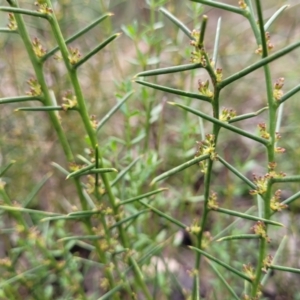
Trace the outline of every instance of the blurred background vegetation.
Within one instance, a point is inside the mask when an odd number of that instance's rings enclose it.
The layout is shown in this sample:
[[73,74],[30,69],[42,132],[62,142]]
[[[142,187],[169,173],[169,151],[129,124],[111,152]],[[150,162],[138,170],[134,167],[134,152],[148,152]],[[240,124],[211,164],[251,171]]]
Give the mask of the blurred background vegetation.
[[[205,41],[206,50],[212,53],[218,17],[222,17],[221,35],[218,60],[218,66],[223,68],[224,78],[260,59],[255,53],[255,43],[248,22],[240,16],[187,1],[147,0],[102,0],[92,1],[63,0],[52,1],[64,35],[68,37],[104,13],[111,11],[114,15],[70,45],[85,53],[114,32],[122,32],[121,36],[83,66],[79,73],[89,111],[96,119],[100,119],[128,92],[135,90],[134,94],[99,133],[99,145],[108,164],[120,170],[137,158],[136,164],[115,190],[122,199],[130,198],[140,193],[149,191],[149,184],[155,176],[192,158],[197,150],[196,142],[202,140],[205,133],[211,132],[209,126],[197,118],[169,106],[166,101],[188,102],[192,106],[209,113],[209,107],[201,102],[180,99],[176,96],[139,86],[133,82],[134,75],[143,70],[189,63],[191,49],[188,38],[157,10],[162,5],[175,15],[192,30],[200,27],[201,16],[204,12],[208,17],[208,26]],[[39,112],[14,112],[17,107],[32,104],[6,104],[0,106],[0,165],[7,165],[12,159],[16,162],[5,175],[8,193],[13,200],[23,203],[30,192],[46,175],[51,176],[30,204],[32,208],[66,213],[79,203],[72,183],[67,182],[64,176],[51,165],[52,161],[67,168],[61,147],[45,113]],[[170,189],[155,199],[161,209],[189,224],[201,216],[202,174],[195,165],[158,185]],[[29,89],[26,82],[34,73],[19,35],[0,33],[0,98],[25,94]],[[250,178],[252,173],[263,175],[266,171],[264,149],[229,132],[223,131],[217,152]],[[257,111],[266,105],[264,78],[262,70],[257,70],[224,90],[222,96],[222,106],[235,109],[239,114]],[[300,174],[299,94],[295,94],[285,105],[280,132],[282,136],[281,145],[287,150],[278,163],[278,169],[288,174]],[[291,5],[270,28],[271,40],[277,50],[299,39],[300,29],[300,1],[265,0],[263,4],[266,18],[270,17],[278,8],[285,4]],[[219,195],[219,199],[224,207],[246,209],[255,204],[247,189],[220,164],[215,164],[213,188]],[[287,266],[300,267],[299,236],[300,199],[288,211],[281,214],[282,222],[290,225],[280,231],[276,230],[271,236],[276,246],[285,233],[290,237],[283,260]],[[177,231],[156,217],[146,214],[140,217],[135,248],[144,247],[152,240],[163,239],[172,235]],[[276,272],[265,292],[267,299],[300,299],[299,276]],[[284,91],[288,91],[299,83],[299,48],[279,60],[271,63],[273,81],[280,77],[285,77]],[[77,113],[70,111],[60,113],[61,121],[75,153],[83,155],[89,151]],[[46,64],[47,81],[60,105],[63,96],[71,87],[63,63],[58,59],[51,58]],[[211,247],[227,263],[236,255],[234,262],[255,262],[255,242],[243,246],[235,241]],[[206,73],[197,70],[187,73],[165,75],[155,78],[153,82],[197,93],[198,79],[207,80]],[[31,36],[39,38],[46,49],[51,49],[56,45],[49,27],[44,20],[25,16]],[[180,266],[177,271],[179,280],[186,275],[186,270],[192,268],[192,256],[185,248],[168,248],[163,256],[174,259]],[[206,299],[223,299],[214,288],[220,285],[207,270],[207,277],[202,279],[207,287]],[[80,225],[67,223],[55,225],[58,238],[69,232],[81,232]],[[267,119],[264,112],[256,118],[247,120],[238,125],[252,132],[257,132],[257,124]],[[211,221],[211,227],[207,228],[213,236],[233,220],[226,217]],[[284,199],[299,189],[299,184],[287,184],[282,191]],[[5,27],[9,21],[5,13],[1,12],[0,26]],[[20,7],[32,9],[33,1],[19,1]],[[250,222],[241,225],[237,232],[249,232]],[[0,242],[0,253],[3,257],[10,247]],[[0,227],[7,228],[7,219],[1,218]],[[236,6],[238,1],[227,1],[222,1]],[[172,291],[164,291],[165,295],[172,295]],[[7,5],[6,1],[1,0],[0,5]],[[132,212],[137,211],[138,207],[131,207]],[[161,287],[166,279],[161,277]],[[188,288],[190,283],[181,283]],[[233,282],[236,278],[228,274]],[[233,284],[240,290],[239,283]],[[165,299],[158,294],[157,299]]]

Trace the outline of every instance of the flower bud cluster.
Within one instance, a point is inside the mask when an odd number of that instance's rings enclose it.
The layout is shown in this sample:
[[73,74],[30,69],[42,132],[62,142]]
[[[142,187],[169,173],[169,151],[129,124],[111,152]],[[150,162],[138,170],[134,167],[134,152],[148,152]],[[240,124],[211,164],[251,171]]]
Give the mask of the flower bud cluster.
[[[270,34],[271,33],[267,32],[265,34],[266,39],[267,47],[268,50],[272,50],[274,47],[275,46],[271,43],[270,38]],[[258,49],[254,52],[257,54],[262,54],[262,45],[259,45]]]
[[227,122],[233,118],[236,117],[236,111],[232,109],[224,108],[223,109],[220,116],[220,121]]
[[[212,134],[207,134],[205,140],[200,142],[197,142],[198,146],[198,150],[196,154],[196,158],[197,157],[204,155],[209,154],[211,160],[215,160],[217,158],[217,154],[215,152],[215,136]],[[201,168],[201,170],[204,174],[206,171],[206,161],[201,161],[199,164]]]
[[40,85],[37,80],[38,79],[32,78],[27,81],[27,82],[30,87],[30,91],[26,93],[27,95],[36,96],[40,96],[42,94],[42,90]]
[[204,82],[203,83],[200,79],[198,82],[198,90],[200,93],[200,94],[208,97],[211,98],[213,97],[213,93],[209,88],[209,80],[207,80]]
[[281,198],[281,191],[280,189],[276,191],[270,201],[270,208],[274,211],[281,211],[281,210],[286,208],[288,207],[287,205],[280,202]]
[[255,234],[259,235],[262,238],[267,240],[267,242],[270,242],[270,238],[268,236],[266,231],[266,227],[264,223],[262,221],[258,221],[251,229],[253,230]]
[[74,48],[70,47],[69,50],[70,53],[68,57],[69,60],[72,65],[76,64],[80,59],[81,58],[81,54],[78,48]]
[[242,0],[238,2],[240,8],[245,9],[247,9],[247,5],[244,0]]
[[49,15],[53,13],[53,12],[52,8],[49,7],[47,3],[43,3],[43,1],[37,1],[36,3],[35,1],[35,5],[38,7],[37,11],[44,14],[48,14]]
[[283,94],[282,88],[284,84],[284,79],[285,78],[282,77],[278,78],[274,84],[273,96],[276,101],[282,100],[281,99],[283,95]]
[[8,15],[9,19],[9,22],[7,26],[11,31],[17,30],[17,24],[13,13],[9,13]]
[[77,106],[77,99],[75,95],[73,95],[71,91],[67,91],[63,97],[62,99],[64,103],[62,105],[63,110],[66,111],[69,109],[73,108]]
[[272,264],[273,259],[272,255],[267,255],[265,259],[263,261],[263,266],[262,271],[266,273],[267,273],[268,270]]
[[217,199],[217,194],[216,192],[212,192],[209,197],[208,202],[208,208],[213,210],[218,208],[219,206]]
[[46,54],[46,50],[41,44],[39,39],[38,38],[34,38],[32,42],[33,50],[37,57],[41,58],[42,57]]

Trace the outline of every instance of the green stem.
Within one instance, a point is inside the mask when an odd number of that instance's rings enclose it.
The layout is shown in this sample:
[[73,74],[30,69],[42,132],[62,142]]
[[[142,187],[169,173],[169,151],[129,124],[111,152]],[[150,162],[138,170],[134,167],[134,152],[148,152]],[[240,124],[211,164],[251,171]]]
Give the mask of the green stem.
[[[69,52],[54,13],[49,20],[54,36],[62,54],[63,59],[67,68],[70,79],[77,99],[78,109],[83,123],[91,143],[93,149],[96,149],[97,143],[96,130],[92,127],[86,105],[82,90],[79,82],[76,70],[69,62]],[[121,218],[119,212],[118,206],[106,173],[101,174],[102,181],[115,217],[116,222],[120,221]],[[138,266],[134,258],[131,255],[129,258],[129,262],[133,267],[134,272],[136,279],[138,283],[142,289],[147,299],[150,300],[151,296],[145,283],[142,277]],[[124,248],[129,248],[129,241],[125,233],[124,229],[121,224],[119,227],[118,225],[119,234],[122,244]],[[103,163],[101,155],[101,151],[99,151],[99,168],[103,168]],[[51,4],[50,0],[45,0],[50,8]]]

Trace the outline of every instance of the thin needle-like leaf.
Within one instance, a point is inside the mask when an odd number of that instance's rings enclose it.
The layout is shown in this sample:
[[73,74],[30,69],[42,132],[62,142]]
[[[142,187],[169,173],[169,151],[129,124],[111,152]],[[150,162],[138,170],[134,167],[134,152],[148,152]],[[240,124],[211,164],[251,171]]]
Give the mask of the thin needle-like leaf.
[[189,39],[194,40],[196,39],[191,35],[191,30],[187,27],[183,23],[167,10],[164,8],[162,7],[158,10],[160,11],[172,22],[179,28],[187,35]]
[[35,214],[49,216],[60,216],[60,214],[51,212],[37,210],[20,207],[8,206],[4,205],[0,205],[0,210],[2,210],[10,212],[19,212],[24,213]]
[[110,185],[111,185],[111,187],[113,186],[127,174],[127,172],[129,172],[132,167],[140,160],[142,156],[137,157],[134,161],[133,161],[125,168],[121,171],[119,173],[116,178],[112,181]]
[[80,176],[81,174],[82,173],[83,173],[92,169],[95,167],[95,163],[94,163],[92,164],[91,164],[87,166],[80,168],[80,169],[68,174],[69,175],[65,178],[68,179],[74,177]]
[[52,175],[53,174],[49,172],[49,173],[44,176],[40,182],[36,185],[25,199],[23,203],[23,207],[26,208],[31,202],[37,194],[47,181]]
[[[76,33],[66,40],[65,41],[66,44],[70,43],[77,39],[77,38],[81,36],[97,25],[108,17],[114,15],[111,13],[107,13],[98,18],[93,22]],[[43,61],[50,57],[52,55],[57,51],[59,50],[59,48],[58,46],[49,51],[44,55],[42,59]]]
[[232,123],[236,122],[250,118],[258,116],[260,114],[266,110],[268,110],[268,107],[265,107],[261,109],[256,112],[250,113],[245,114],[234,117],[228,121],[228,123]]
[[214,7],[225,10],[233,12],[238,14],[245,15],[245,10],[242,9],[235,6],[230,5],[215,1],[209,0],[192,0],[190,1],[195,2],[208,5]]
[[214,45],[213,56],[212,60],[213,60],[215,67],[217,64],[218,51],[219,45],[220,36],[221,26],[221,17],[219,17],[218,20],[217,24],[215,40]]
[[75,65],[74,63],[74,67],[75,69],[79,67],[83,64],[89,59],[93,56],[110,43],[114,40],[121,35],[121,33],[118,33],[114,34],[108,38],[103,42],[97,46],[92,50],[84,57],[78,62]]
[[11,161],[5,166],[1,168],[0,169],[0,177],[2,177],[5,173],[5,172],[9,170],[9,168],[17,161],[13,160]]
[[119,226],[127,222],[137,218],[139,216],[150,211],[149,209],[146,209],[142,210],[137,213],[126,218],[124,218],[121,220],[117,222],[108,228],[110,229],[110,230]]
[[296,175],[292,176],[288,176],[280,178],[281,177],[276,178],[275,176],[275,178],[271,178],[270,180],[271,184],[276,183],[280,183],[295,182],[299,182],[300,180],[300,175]]
[[140,203],[148,208],[152,211],[154,212],[165,219],[178,226],[181,228],[186,229],[187,227],[187,226],[176,219],[175,219],[168,215],[144,202],[141,201]]
[[276,265],[272,265],[271,264],[270,269],[277,270],[281,271],[294,273],[299,274],[300,274],[300,269],[288,267]]
[[141,72],[135,75],[134,78],[139,77],[155,76],[158,75],[173,73],[196,69],[202,67],[202,64],[198,63],[194,64],[189,64],[177,66],[170,67],[157,69]]
[[0,100],[0,104],[13,103],[21,102],[34,101],[42,101],[42,97],[34,96],[17,96],[19,97],[15,97],[1,98]]
[[230,164],[223,159],[223,158],[218,155],[218,160],[226,167],[231,171],[238,177],[243,181],[250,187],[253,189],[257,188],[256,187],[256,185],[246,177]]
[[223,283],[234,299],[239,300],[241,299],[236,295],[236,294],[230,285],[223,276],[214,265],[214,264],[207,259],[208,264],[212,267],[213,270],[219,278]]
[[196,115],[214,123],[229,130],[240,134],[251,139],[260,143],[266,146],[269,144],[268,140],[264,139],[252,134],[245,131],[229,124],[225,122],[223,122],[217,119],[207,115],[199,111],[187,106],[181,104],[170,102],[168,103],[175,106],[177,106]]
[[240,235],[236,235],[226,236],[221,238],[215,241],[217,241],[218,242],[232,240],[249,239],[257,239],[261,238],[261,236],[256,234],[238,234]]
[[147,193],[131,198],[122,201],[117,205],[119,206],[134,202],[151,196],[162,192],[169,189],[165,188],[161,188],[159,189],[158,189],[154,191]]
[[28,15],[36,17],[40,17],[46,19],[48,19],[49,16],[46,14],[35,11],[24,9],[12,7],[2,6],[0,6],[0,11],[8,12],[12,13]]
[[5,28],[0,28],[0,32],[3,33],[18,33],[18,31],[16,30],[12,30],[8,28],[7,28],[3,27]]
[[[65,109],[61,106],[43,106],[39,107],[20,107],[14,110],[17,111],[62,111]],[[75,107],[71,108],[68,108],[68,110],[77,110],[77,108]]]
[[222,266],[228,270],[232,272],[238,276],[250,282],[252,282],[252,279],[245,274],[246,273],[241,272],[238,270],[234,268],[220,260],[216,258],[204,251],[198,248],[191,246],[189,246],[189,248],[195,251],[200,253],[209,259],[213,261]]
[[263,66],[264,66],[273,61],[283,56],[296,49],[300,46],[300,41],[298,41],[266,57],[261,59],[257,62],[234,74],[225,79],[218,84],[219,88],[223,88],[229,84],[239,79],[256,70]]
[[271,25],[279,16],[285,9],[289,7],[289,5],[285,5],[283,6],[276,11],[265,24],[264,27],[264,29],[266,32]]
[[135,81],[135,82],[140,84],[146,86],[159,90],[170,93],[185,97],[192,98],[212,103],[211,102],[212,99],[209,97],[194,93],[184,91],[172,88],[167,87],[160,85],[144,81],[138,80]]
[[209,154],[207,154],[205,155],[200,156],[193,158],[193,159],[186,162],[156,177],[151,181],[150,185],[152,185],[159,181],[164,179],[177,173],[189,167],[209,158]]
[[283,103],[284,102],[294,95],[295,94],[300,91],[300,84],[298,85],[283,95],[279,102],[279,103]]
[[294,201],[300,198],[300,191],[296,193],[282,202],[284,204],[288,205]]
[[106,114],[101,120],[97,126],[97,127],[96,131],[98,132],[103,126],[111,117],[130,97],[134,92],[135,91],[130,91]]
[[65,175],[67,175],[67,177],[70,173],[68,171],[58,164],[54,162],[52,162],[51,165],[57,169]]
[[[215,241],[221,236],[232,229],[232,228],[236,227],[237,223],[241,222],[243,220],[240,218],[238,218],[226,227],[213,237],[212,241]],[[255,207],[253,206],[249,208],[245,213],[246,214],[248,214],[254,211]]]
[[262,218],[261,218],[243,213],[241,213],[239,212],[218,207],[211,210],[214,211],[222,213],[229,215],[232,215],[238,217],[255,221],[259,221],[263,222],[267,224],[284,227],[285,226],[281,223],[274,221]]
[[[284,254],[283,252],[287,242],[288,237],[285,235],[280,243],[280,244],[272,260],[272,264],[276,264],[276,263],[282,254]],[[261,281],[261,285],[264,286],[266,283],[268,279],[271,275],[272,271],[271,269],[268,269],[266,274],[263,277]]]

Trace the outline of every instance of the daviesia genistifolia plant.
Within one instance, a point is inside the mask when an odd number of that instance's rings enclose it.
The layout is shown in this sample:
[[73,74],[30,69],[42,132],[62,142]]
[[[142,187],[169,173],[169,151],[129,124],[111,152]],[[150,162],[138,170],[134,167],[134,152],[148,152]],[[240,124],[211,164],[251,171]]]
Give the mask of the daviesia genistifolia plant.
[[[222,28],[221,18],[216,25],[216,34],[207,32],[208,17],[202,13],[200,28],[189,28],[168,10],[162,7],[167,1],[145,1],[150,11],[149,26],[144,28],[142,39],[153,56],[149,60],[141,49],[138,37],[138,22],[122,27],[125,34],[133,42],[137,58],[134,63],[143,68],[133,78],[140,88],[135,93],[129,80],[116,85],[117,103],[104,114],[91,109],[88,100],[85,81],[93,78],[84,78],[84,68],[107,48],[121,70],[120,47],[112,48],[120,33],[108,35],[97,44],[98,37],[93,38],[94,45],[85,52],[76,46],[98,26],[104,26],[114,14],[107,12],[66,38],[58,2],[49,0],[38,1],[25,7],[16,0],[7,0],[5,5],[0,7],[1,14],[8,13],[8,26],[0,29],[0,33],[17,36],[23,42],[20,51],[26,52],[30,66],[26,72],[31,74],[27,79],[28,91],[20,95],[0,99],[0,105],[24,103],[29,105],[15,109],[26,114],[33,113],[32,118],[41,118],[41,113],[46,114],[62,150],[64,163],[51,162],[54,173],[47,173],[24,199],[11,199],[9,191],[8,174],[19,162],[11,160],[0,168],[0,189],[1,233],[11,245],[0,260],[1,279],[0,286],[0,299],[173,299],[172,289],[177,288],[183,299],[215,299],[202,284],[207,272],[211,272],[219,283],[218,288],[229,299],[262,299],[264,289],[273,271],[280,272],[300,273],[299,269],[278,264],[278,258],[284,251],[286,237],[275,243],[270,238],[270,232],[286,225],[277,220],[276,216],[300,197],[300,191],[283,200],[281,186],[300,181],[300,175],[286,173],[281,164],[286,151],[281,145],[280,127],[284,103],[300,90],[300,84],[284,93],[284,77],[273,78],[271,64],[300,46],[299,41],[279,49],[273,45],[269,27],[284,13],[287,6],[280,7],[267,21],[263,15],[263,1],[257,0],[236,1],[236,6],[216,1],[204,0],[193,0],[187,3],[197,18],[204,7],[214,7],[242,17],[249,23],[256,45],[250,50],[256,58],[255,62],[228,76],[218,62]],[[166,171],[157,168],[167,157],[158,158],[160,146],[156,145],[156,152],[151,149],[151,125],[161,118],[162,104],[154,105],[159,92],[177,97],[178,101],[168,102],[172,110],[197,119],[201,125],[198,134],[204,138],[196,144],[195,156]],[[204,177],[199,197],[204,201],[196,201],[197,216],[187,216],[190,221],[160,203],[170,202],[165,188],[157,186],[160,181],[176,177],[190,169]],[[238,114],[238,110],[226,106],[225,88],[229,88],[235,83],[248,81],[245,77],[259,69],[263,70],[264,89],[258,92],[263,100],[259,109],[242,114]],[[241,137],[262,148],[265,160],[257,162],[265,171],[250,178],[240,167],[232,164],[230,159],[222,154],[227,132],[231,132],[237,138]],[[164,31],[163,20],[171,21],[173,26],[190,41],[189,48],[190,56],[183,59],[189,63],[160,68],[160,56],[163,52],[164,39],[157,29]],[[176,246],[174,235],[178,230],[191,236],[191,245],[186,249],[193,258],[193,266],[187,270],[192,282],[190,290],[181,286],[164,253]],[[246,212],[236,207],[222,207],[220,193],[216,187],[223,184],[222,179],[215,170],[221,166],[237,179],[237,190],[242,184],[253,201]],[[54,208],[50,211],[34,209],[31,205],[41,189],[53,176],[64,176],[65,182],[72,185],[73,194],[65,196],[56,194],[56,201],[61,201],[63,210]],[[67,87],[56,95],[47,79],[54,61],[62,63]],[[114,126],[112,120],[119,113],[125,118],[124,139],[108,137],[109,142],[105,143],[106,129]],[[46,50],[46,41],[33,35],[30,25],[33,19],[42,30],[52,34],[55,47]],[[193,88],[170,86],[166,76],[177,73],[183,78],[190,73]],[[63,127],[65,117],[75,117],[81,132],[73,143],[70,132]],[[233,242],[238,243],[241,253],[248,253],[247,247],[254,247],[250,257],[234,256],[227,262],[231,254],[224,244]],[[142,99],[144,114],[138,111],[130,115],[127,100],[131,98]],[[136,131],[132,119],[138,115],[145,119],[142,131]],[[226,217],[226,226],[211,228],[211,219]],[[239,221],[249,225],[248,231],[232,234]],[[207,35],[215,37],[214,46],[207,46]],[[97,283],[89,290],[88,274]],[[245,130],[244,121],[253,125]],[[223,252],[215,252],[216,244]],[[189,137],[189,126],[184,136]],[[97,101],[101,101],[101,95],[96,95]],[[201,80],[196,74],[201,71]],[[73,225],[81,230],[72,230]]]

